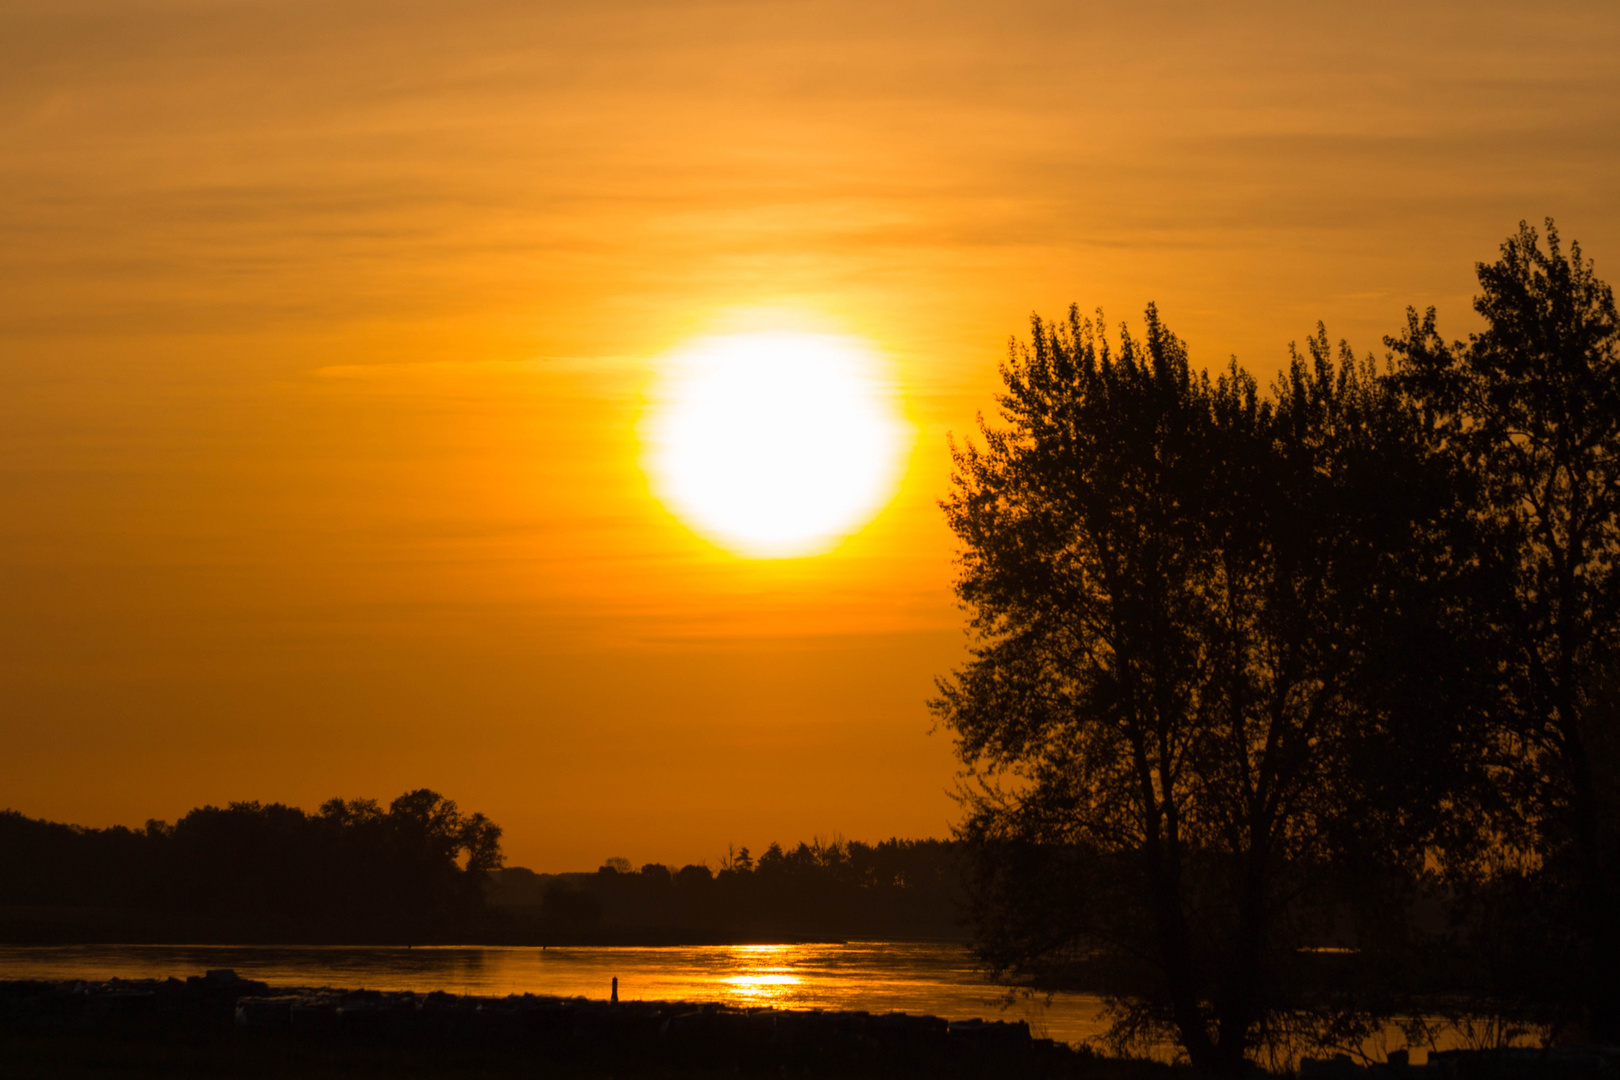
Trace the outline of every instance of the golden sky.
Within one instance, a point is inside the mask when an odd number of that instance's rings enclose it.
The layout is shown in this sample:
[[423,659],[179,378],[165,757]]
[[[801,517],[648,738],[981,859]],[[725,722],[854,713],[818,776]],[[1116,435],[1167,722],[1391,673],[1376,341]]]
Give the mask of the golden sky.
[[[952,541],[935,506],[949,475],[944,439],[988,405],[1007,337],[1073,301],[1133,320],[1152,299],[1202,362],[1272,371],[1319,318],[1364,353],[1399,326],[1405,306],[1439,304],[1447,332],[1467,332],[1473,269],[1520,220],[1553,215],[1613,282],[1620,272],[1620,7],[1612,3],[572,3],[380,0],[6,0],[0,27],[0,806],[79,824],[135,823],[233,799],[317,802],[430,785],[504,824],[511,861],[541,869],[591,869],[607,856],[686,863],[778,839],[944,835],[953,819],[951,746],[925,713],[932,680],[961,657],[963,620],[950,595]],[[861,339],[888,365],[914,438],[898,493],[872,523],[826,556],[741,560],[693,534],[652,496],[636,441],[663,356],[693,337],[764,311]]]

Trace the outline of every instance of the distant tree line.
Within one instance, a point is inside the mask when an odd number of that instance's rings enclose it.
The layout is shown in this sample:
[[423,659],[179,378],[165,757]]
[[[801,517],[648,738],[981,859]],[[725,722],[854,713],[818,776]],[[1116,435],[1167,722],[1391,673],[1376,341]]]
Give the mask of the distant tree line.
[[30,819],[14,811],[0,812],[0,934],[11,940],[159,940],[164,941],[414,943],[462,940],[483,928],[487,875],[501,866],[500,828],[479,813],[463,814],[455,802],[425,788],[398,796],[385,810],[372,799],[329,800],[314,814],[280,804],[241,802],[195,809],[172,824],[153,820],[141,828],[85,828]]
[[1236,1075],[1255,1057],[1317,1046],[1351,1047],[1389,1020],[1452,1008],[1556,1036],[1620,1041],[1620,330],[1613,295],[1575,245],[1566,257],[1550,221],[1545,239],[1523,224],[1495,263],[1479,265],[1481,333],[1444,341],[1431,308],[1389,339],[1384,368],[1316,332],[1268,388],[1237,364],[1204,374],[1150,305],[1144,335],[1108,340],[1102,320],[1036,321],[1002,366],[1001,425],[981,423],[981,442],[955,448],[955,488],[943,507],[963,546],[957,587],[978,638],[969,662],[943,682],[935,707],[971,771],[966,822],[977,946],[994,971],[1039,985],[1106,985],[1114,995],[1119,1043],[1174,1038],[1202,1071]]
[[539,875],[517,867],[500,872],[490,893],[492,902],[513,917],[508,930],[520,940],[555,942],[644,943],[766,941],[817,939],[960,939],[965,935],[961,845],[953,841],[893,839],[874,844],[836,840],[803,842],[787,849],[774,842],[755,860],[747,847],[726,856],[715,869],[698,863],[675,868],[651,862],[634,871],[627,860],[611,859],[595,873]]
[[625,859],[610,859],[596,872],[545,874],[503,865],[500,828],[480,813],[462,813],[455,802],[425,789],[402,794],[385,809],[372,799],[330,800],[313,813],[280,804],[241,802],[195,809],[172,824],[153,820],[141,828],[87,828],[32,819],[12,810],[0,812],[0,942],[675,944],[844,939],[961,938],[965,935],[961,845],[949,840],[813,841],[786,848],[774,843],[756,860],[745,848],[708,865],[632,867]]

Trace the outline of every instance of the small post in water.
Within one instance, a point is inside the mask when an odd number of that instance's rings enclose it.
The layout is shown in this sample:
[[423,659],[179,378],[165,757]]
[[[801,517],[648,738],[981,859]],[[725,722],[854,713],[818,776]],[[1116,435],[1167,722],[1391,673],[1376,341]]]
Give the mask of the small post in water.
[[618,981],[617,977],[612,977],[611,996],[611,1003],[618,1003]]

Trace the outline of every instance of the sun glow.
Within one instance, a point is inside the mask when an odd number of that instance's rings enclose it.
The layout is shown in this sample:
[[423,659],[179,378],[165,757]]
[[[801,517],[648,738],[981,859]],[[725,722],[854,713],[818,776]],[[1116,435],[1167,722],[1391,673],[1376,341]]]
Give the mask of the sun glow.
[[758,558],[798,557],[822,553],[870,521],[895,492],[909,429],[897,414],[893,396],[878,375],[882,363],[871,352],[848,338],[806,333],[753,333],[700,338],[666,357],[663,378],[643,433],[647,467],[658,497],[693,530],[737,554]]

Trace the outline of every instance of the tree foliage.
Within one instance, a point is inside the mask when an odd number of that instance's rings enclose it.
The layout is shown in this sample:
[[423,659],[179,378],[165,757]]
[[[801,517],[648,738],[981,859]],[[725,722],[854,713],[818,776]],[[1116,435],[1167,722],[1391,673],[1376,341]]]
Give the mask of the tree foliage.
[[1574,244],[1566,257],[1550,220],[1544,248],[1536,230],[1524,224],[1502,246],[1499,261],[1477,266],[1481,292],[1474,305],[1486,328],[1466,341],[1446,342],[1437,331],[1435,311],[1409,312],[1406,332],[1387,342],[1399,358],[1402,388],[1424,409],[1447,454],[1484,489],[1476,514],[1493,537],[1498,576],[1492,627],[1501,659],[1495,674],[1491,765],[1500,798],[1486,826],[1475,878],[1498,899],[1521,911],[1499,940],[1515,947],[1501,994],[1536,1000],[1557,1019],[1583,1009],[1597,1037],[1620,1040],[1620,885],[1618,679],[1620,671],[1620,325],[1612,292]]
[[402,794],[385,810],[372,799],[330,800],[314,814],[280,804],[245,802],[195,808],[171,825],[153,820],[142,829],[87,829],[32,820],[10,811],[0,814],[0,860],[12,871],[0,879],[0,903],[61,910],[105,908],[154,914],[135,921],[136,933],[179,934],[187,940],[408,942],[442,940],[464,934],[481,912],[486,875],[501,865],[500,828],[479,813],[463,814],[454,802],[426,788]]
[[1468,688],[1476,654],[1466,629],[1464,575],[1448,555],[1468,519],[1447,496],[1455,486],[1418,413],[1372,367],[1317,334],[1268,393],[1234,362],[1217,378],[1193,371],[1186,348],[1148,307],[1145,336],[1109,345],[1099,320],[1034,321],[1030,344],[1014,346],[1002,368],[1001,427],[981,421],[982,444],[955,449],[955,487],[943,508],[962,545],[957,589],[977,638],[970,661],[942,685],[935,712],[953,731],[972,778],[964,833],[981,854],[978,923],[985,957],[1002,973],[1041,979],[1067,963],[1102,965],[1125,991],[1117,1037],[1172,1031],[1199,1068],[1233,1072],[1301,1001],[1292,973],[1299,950],[1327,934],[1323,884],[1350,865],[1414,876],[1443,825],[1443,795],[1469,759]]

